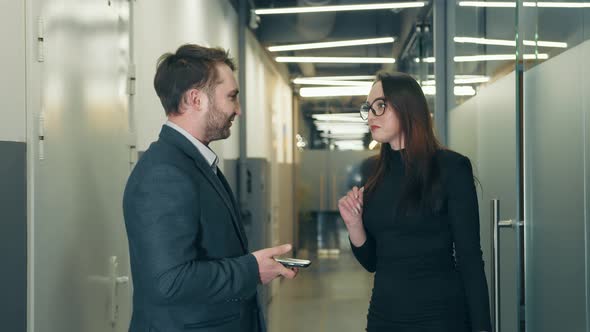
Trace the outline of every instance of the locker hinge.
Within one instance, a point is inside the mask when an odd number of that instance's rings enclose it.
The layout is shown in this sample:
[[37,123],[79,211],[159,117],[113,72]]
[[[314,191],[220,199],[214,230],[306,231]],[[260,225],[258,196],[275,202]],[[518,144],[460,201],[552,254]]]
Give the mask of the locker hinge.
[[137,163],[138,155],[137,151],[136,146],[129,146],[129,163],[130,165],[134,165]]
[[136,68],[135,64],[130,64],[129,67],[128,71],[127,86],[127,91],[128,95],[135,95],[136,91]]
[[40,62],[44,62],[45,58],[44,41],[44,23],[42,18],[38,18],[37,25],[37,61]]
[[134,133],[130,132],[128,135],[128,140],[127,145],[129,148],[129,163],[132,167],[136,164],[138,160],[138,156],[136,138]]
[[39,115],[38,122],[38,144],[39,156],[39,160],[44,160],[44,151],[45,133],[44,135],[45,129],[45,117],[43,113],[43,112]]

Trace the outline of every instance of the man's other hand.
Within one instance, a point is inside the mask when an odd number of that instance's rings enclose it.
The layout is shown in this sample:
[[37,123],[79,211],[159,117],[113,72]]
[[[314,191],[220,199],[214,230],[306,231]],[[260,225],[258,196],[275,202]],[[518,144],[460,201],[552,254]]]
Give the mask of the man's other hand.
[[289,252],[292,248],[291,244],[285,244],[276,247],[263,249],[252,253],[258,262],[260,280],[262,284],[267,284],[276,278],[281,276],[289,279],[293,279],[297,275],[298,269],[289,269],[274,260],[275,256],[283,255]]

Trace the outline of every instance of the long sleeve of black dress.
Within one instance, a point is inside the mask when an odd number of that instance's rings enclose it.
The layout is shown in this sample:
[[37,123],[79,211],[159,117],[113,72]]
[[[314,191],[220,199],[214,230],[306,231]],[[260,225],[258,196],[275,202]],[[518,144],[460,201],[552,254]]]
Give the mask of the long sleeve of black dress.
[[363,223],[367,233],[367,241],[360,247],[351,246],[353,253],[361,265],[370,272],[375,272],[373,292],[369,308],[367,331],[457,332],[490,331],[489,297],[480,244],[478,205],[471,165],[467,158],[451,151],[439,151],[437,154],[444,194],[444,208],[436,213],[425,211],[410,215],[397,212],[405,170],[400,152],[396,150],[384,177],[371,194],[365,196]]
[[376,254],[375,241],[372,236],[370,236],[367,231],[367,239],[364,244],[357,248],[351,241],[350,243],[354,256],[365,269],[370,272],[375,272],[376,268]]
[[488,295],[488,289],[484,269],[484,265],[480,243],[480,235],[478,203],[471,163],[467,158],[463,157],[458,160],[448,180],[448,193],[449,217],[455,250],[455,256],[458,270],[462,277],[473,330],[478,331],[490,331],[490,313]]

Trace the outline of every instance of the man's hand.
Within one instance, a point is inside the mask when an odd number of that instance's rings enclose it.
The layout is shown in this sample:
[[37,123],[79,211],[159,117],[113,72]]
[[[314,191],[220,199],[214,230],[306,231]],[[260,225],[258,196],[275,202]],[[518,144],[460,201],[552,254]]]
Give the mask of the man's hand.
[[281,264],[275,261],[273,257],[285,254],[293,249],[290,244],[285,244],[277,247],[263,249],[252,253],[258,262],[260,280],[262,284],[266,284],[278,277],[282,276],[292,280],[297,274],[298,270],[296,269],[292,270],[285,267]]

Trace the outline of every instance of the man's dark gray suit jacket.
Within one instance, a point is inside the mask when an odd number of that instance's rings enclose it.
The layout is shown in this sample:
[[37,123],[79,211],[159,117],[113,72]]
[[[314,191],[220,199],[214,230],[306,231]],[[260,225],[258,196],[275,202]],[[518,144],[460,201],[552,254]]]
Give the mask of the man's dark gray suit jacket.
[[258,305],[256,289],[259,282],[258,264],[254,256],[248,253],[247,243],[238,208],[230,188],[220,171],[216,175],[195,146],[184,136],[169,126],[163,125],[158,141],[154,142],[138,161],[127,182],[123,202],[124,217],[128,237],[133,284],[133,313],[129,332],[144,332],[206,331],[215,332],[265,332],[265,326],[261,311]]

